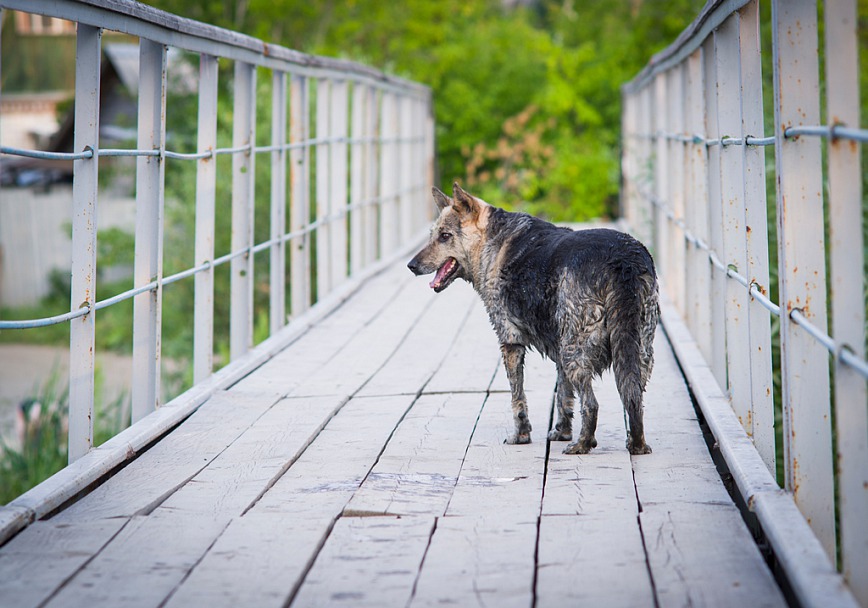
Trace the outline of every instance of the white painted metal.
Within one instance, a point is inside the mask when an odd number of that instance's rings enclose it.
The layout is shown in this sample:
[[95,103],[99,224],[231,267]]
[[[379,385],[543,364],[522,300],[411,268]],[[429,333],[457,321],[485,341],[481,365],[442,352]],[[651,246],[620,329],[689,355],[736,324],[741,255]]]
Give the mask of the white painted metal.
[[[296,147],[290,151],[291,214],[291,231],[296,234],[308,225],[310,216],[310,146]],[[310,250],[311,236],[307,231],[291,240],[291,288],[292,316],[296,318],[309,308],[311,301],[311,265]],[[296,145],[309,139],[310,131],[310,107],[309,78],[292,75],[290,87],[290,143]]]
[[368,175],[366,170],[369,159],[367,153],[367,143],[364,139],[367,135],[367,125],[365,121],[367,110],[367,103],[369,99],[367,86],[356,83],[352,89],[350,134],[352,141],[350,152],[350,182],[349,201],[352,208],[350,212],[350,230],[349,234],[350,258],[350,274],[355,275],[363,266],[365,262],[364,256],[365,244],[364,240],[367,209],[359,206],[365,202],[367,186],[366,179]]
[[[365,145],[365,153],[368,160],[366,164],[366,179],[365,200],[371,203],[364,210],[364,242],[365,246],[364,259],[366,264],[372,263],[382,255],[381,245],[382,241],[382,234],[380,230],[381,198],[382,191],[379,178],[382,161],[382,151],[377,139],[381,131],[380,110],[380,94],[375,88],[368,88],[367,107],[365,118],[367,141]],[[433,155],[433,140],[430,147]]]
[[68,448],[70,464],[85,455],[93,445],[94,387],[95,312],[92,308],[96,301],[96,261],[98,162],[96,155],[98,147],[101,38],[101,29],[79,24],[77,35],[76,58],[76,89],[74,149],[80,151],[90,147],[95,153],[91,159],[74,160],[71,284],[71,311],[84,307],[91,307],[91,313],[70,322],[69,444]]
[[[666,80],[668,75],[664,72],[657,75],[652,84],[653,92],[652,132],[657,135],[654,148],[653,169],[653,194],[658,202],[667,205],[671,205],[669,198],[669,174],[670,170],[669,157],[669,146],[664,134],[668,132],[667,93]],[[653,243],[656,267],[660,269],[660,274],[664,289],[670,292],[671,285],[667,275],[671,270],[670,259],[669,223],[662,205],[658,204],[653,210],[654,239]]]
[[[329,220],[331,179],[330,144],[321,141],[316,147],[315,201],[317,222],[321,222],[316,231],[316,299],[322,298],[329,292],[331,267],[329,257],[322,252],[332,252],[332,224]],[[319,78],[316,88],[316,140],[325,140],[330,137],[331,132],[330,128],[331,120],[330,115],[331,105],[330,101],[332,81]]]
[[[203,382],[213,371],[214,268],[210,267],[195,276],[194,348],[193,375],[194,385]],[[216,157],[211,156],[197,160],[196,207],[196,227],[194,260],[197,265],[213,262],[214,257],[216,176]],[[197,152],[202,153],[215,150],[217,146],[217,87],[218,71],[217,58],[203,53],[200,58]]]
[[272,92],[272,124],[271,145],[279,148],[271,151],[271,197],[270,236],[273,243],[270,248],[269,319],[270,333],[273,334],[286,324],[285,264],[286,256],[286,242],[281,238],[286,231],[286,177],[287,153],[283,147],[287,138],[287,73],[278,71],[273,73]]
[[[256,66],[236,61],[234,72],[233,147],[251,146],[247,152],[232,155],[232,227],[231,250],[237,252],[251,248],[253,244],[255,157],[253,150],[255,144],[256,90]],[[230,358],[234,360],[243,355],[253,344],[253,319],[254,255],[249,252],[231,260],[230,330]]]
[[[687,313],[686,317],[706,359],[711,361],[711,269],[706,251],[702,250],[695,241],[688,244],[687,262],[688,266],[686,279],[688,294]],[[687,155],[688,171],[687,196],[689,203],[685,207],[685,222],[694,237],[708,243],[709,239],[708,204],[708,151],[705,145],[690,144]],[[686,104],[687,132],[690,136],[706,132],[705,100],[705,86],[703,78],[703,48],[701,47],[687,58],[685,66],[687,71],[686,78],[687,99]]]
[[156,288],[134,298],[133,338],[133,366],[131,392],[132,422],[136,422],[156,409],[160,403],[163,232],[164,204],[165,140],[167,63],[165,46],[145,40],[140,40],[138,132],[137,148],[144,150],[160,150],[161,157],[137,157],[135,260],[135,287],[156,281]]
[[380,250],[380,256],[389,255],[395,248],[398,242],[399,219],[398,214],[397,184],[399,179],[396,136],[398,132],[398,104],[395,94],[384,92],[381,99],[380,140]]
[[[668,246],[672,249],[669,256],[670,272],[669,279],[671,283],[670,288],[674,301],[683,315],[685,311],[685,278],[686,244],[683,225],[672,223]],[[669,177],[671,185],[668,203],[677,219],[683,220],[685,213],[685,148],[687,144],[674,138],[669,140],[670,172]],[[667,72],[667,105],[669,132],[677,133],[682,135],[686,133],[684,99],[684,75],[682,66],[677,66]]]
[[[833,336],[838,344],[865,359],[864,275],[859,260],[863,260],[861,147],[854,142],[831,138],[828,145],[830,292]],[[868,605],[868,577],[864,574],[868,560],[868,398],[865,378],[836,358],[835,369],[835,404],[837,443],[838,504],[842,566],[843,575],[862,605]],[[826,80],[828,125],[859,127],[859,75],[857,36],[858,20],[855,0],[840,0],[825,7]]]
[[[727,280],[725,284],[725,312],[727,387],[731,405],[749,437],[753,430],[751,415],[751,359],[744,355],[744,347],[750,343],[748,316],[749,296],[747,290],[735,281]],[[720,257],[725,264],[742,274],[746,274],[747,258],[745,231],[744,184],[744,154],[741,145],[720,146],[720,201],[714,205],[721,214],[712,217],[712,222],[721,224]],[[724,21],[713,37],[715,50],[718,132],[721,138],[738,138],[742,135],[740,63],[740,27],[739,14],[735,13]]]
[[826,331],[826,302],[825,249],[820,140],[808,137],[786,138],[784,132],[787,127],[819,124],[819,91],[816,2],[807,0],[775,0],[772,4],[774,87],[780,306],[781,310],[781,351],[784,449],[786,488],[793,493],[796,502],[834,563],[836,552],[834,491],[831,432],[828,351],[790,319],[789,312],[797,308],[817,327]]
[[[747,308],[749,331],[749,359],[751,384],[750,397],[750,412],[754,444],[773,476],[776,470],[771,330],[770,312],[751,296]],[[745,236],[747,248],[747,266],[743,274],[764,293],[768,296],[769,277],[768,225],[766,199],[765,148],[758,146],[741,146],[744,155],[743,192],[743,205],[745,212]],[[741,117],[741,136],[763,138],[763,114],[761,50],[758,1],[754,0],[741,9],[739,14]]]
[[[711,265],[711,367],[720,386],[727,387],[726,365],[725,310],[726,276],[721,269]],[[708,149],[707,163],[708,173],[708,207],[707,211],[708,223],[708,245],[720,259],[722,248],[721,204],[720,145],[710,145]],[[705,80],[705,136],[710,139],[719,138],[718,122],[717,67],[716,51],[713,38],[708,38],[702,46],[703,68]]]
[[334,139],[329,151],[330,174],[331,178],[327,208],[330,218],[330,250],[319,252],[318,255],[327,254],[330,263],[329,292],[347,277],[348,231],[347,207],[348,203],[348,147],[346,140],[348,133],[348,84],[346,80],[333,80],[331,86],[329,136]]

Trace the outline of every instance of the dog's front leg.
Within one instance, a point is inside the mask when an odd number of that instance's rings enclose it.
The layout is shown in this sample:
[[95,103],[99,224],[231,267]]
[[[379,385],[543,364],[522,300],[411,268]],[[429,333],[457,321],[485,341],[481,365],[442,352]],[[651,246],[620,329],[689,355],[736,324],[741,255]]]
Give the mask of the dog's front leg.
[[523,371],[525,351],[525,346],[514,344],[502,344],[501,349],[505,367],[511,390],[512,407],[516,433],[505,439],[505,443],[512,444],[525,444],[531,442],[531,426],[528,415],[528,409],[523,386]]

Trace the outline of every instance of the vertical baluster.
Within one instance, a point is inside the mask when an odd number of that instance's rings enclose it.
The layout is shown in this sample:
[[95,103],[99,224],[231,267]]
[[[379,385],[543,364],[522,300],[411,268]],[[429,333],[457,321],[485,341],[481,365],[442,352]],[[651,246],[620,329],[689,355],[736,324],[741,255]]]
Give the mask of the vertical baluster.
[[[331,286],[329,255],[332,250],[332,222],[328,220],[330,205],[330,189],[332,182],[330,175],[330,144],[321,142],[316,145],[316,169],[315,173],[316,189],[316,217],[318,222],[322,222],[316,230],[316,270],[317,300],[322,299],[329,291]],[[326,140],[330,135],[330,99],[332,82],[326,79],[318,79],[316,90],[316,140]]]
[[249,151],[232,154],[232,228],[231,247],[233,252],[248,250],[245,255],[233,258],[231,265],[230,356],[233,361],[246,353],[252,345],[253,335],[253,314],[254,258],[249,249],[253,244],[253,237],[255,166],[255,111],[256,67],[239,61],[235,63],[234,101],[233,112],[233,147],[250,146]]
[[[711,367],[716,379],[721,387],[727,387],[726,363],[725,314],[726,274],[712,264],[711,271]],[[720,170],[721,144],[708,146],[708,207],[709,247],[723,262],[722,249],[723,236],[721,222],[721,179]],[[708,38],[703,45],[706,114],[705,131],[707,139],[717,139],[721,136],[718,127],[717,62],[713,38]]]
[[364,253],[366,245],[364,241],[365,231],[366,207],[357,206],[367,201],[366,196],[367,185],[366,181],[367,145],[364,140],[366,136],[366,128],[365,119],[367,108],[368,92],[368,86],[355,81],[352,88],[351,119],[351,135],[352,141],[350,153],[350,203],[354,206],[350,213],[350,273],[355,276],[365,266]]
[[380,254],[380,220],[382,193],[379,179],[381,158],[381,147],[377,139],[380,133],[380,92],[376,89],[369,86],[367,97],[367,110],[365,116],[366,132],[366,182],[367,186],[365,200],[372,202],[364,209],[365,225],[365,257],[366,263],[373,263]]
[[[773,383],[771,351],[771,323],[770,312],[751,297],[747,307],[750,345],[751,391],[750,398],[753,442],[774,478],[776,470]],[[744,145],[742,149],[744,157],[743,187],[747,268],[743,274],[750,281],[756,284],[768,295],[769,277],[768,222],[764,147]],[[742,135],[763,137],[763,122],[762,75],[758,2],[754,0],[741,10],[739,19],[740,63],[740,81],[742,112]]]
[[96,285],[96,244],[98,171],[99,85],[101,46],[101,29],[79,23],[77,33],[76,60],[74,152],[80,152],[87,148],[94,150],[91,159],[74,160],[71,277],[71,310],[89,306],[92,310],[85,316],[72,320],[70,324],[70,362],[68,459],[70,463],[85,455],[93,444],[95,319]]
[[[712,361],[711,314],[711,268],[706,251],[697,244],[690,244],[689,249],[687,282],[692,296],[688,306],[688,318],[691,322],[693,334],[706,361]],[[708,244],[710,239],[709,234],[708,181],[709,177],[708,150],[703,142],[688,145],[688,170],[690,182],[690,201],[685,212],[689,229],[696,239]],[[703,49],[699,48],[687,58],[687,82],[688,98],[686,110],[688,117],[687,133],[704,137],[706,132],[706,114]]]
[[330,224],[331,249],[325,253],[329,258],[331,268],[330,273],[330,291],[346,279],[347,274],[348,228],[347,206],[348,198],[348,147],[346,141],[348,130],[348,81],[335,79],[332,83],[331,93],[330,124],[329,136],[335,140],[330,147],[330,182],[328,209],[331,217]]
[[269,292],[270,304],[269,309],[270,335],[276,333],[286,323],[285,296],[285,242],[282,238],[286,231],[286,152],[284,148],[287,134],[287,76],[285,72],[276,71],[273,75],[272,106],[272,124],[271,145],[281,147],[271,152],[271,194],[270,239],[274,241],[270,249],[270,285]]
[[772,11],[778,228],[781,335],[782,386],[786,488],[794,493],[794,499],[833,562],[836,558],[833,475],[830,415],[828,352],[817,341],[793,322],[789,315],[796,308],[822,331],[827,330],[824,221],[822,189],[821,145],[818,137],[784,137],[787,127],[819,124],[819,89],[817,43],[817,9],[815,0],[773,0]]
[[[194,287],[194,384],[204,381],[213,371],[214,268],[210,267],[196,275]],[[216,156],[197,159],[195,248],[194,257],[196,265],[213,262],[214,255],[216,175]],[[217,124],[217,91],[218,68],[217,58],[203,53],[200,57],[200,66],[197,153],[201,153],[216,150]]]
[[397,234],[399,229],[396,202],[397,189],[395,185],[398,175],[395,151],[396,146],[395,139],[397,131],[397,109],[396,96],[393,92],[384,91],[382,95],[380,131],[381,136],[380,151],[380,221],[380,256],[386,256],[394,252],[397,246]]
[[[685,241],[683,228],[675,223],[670,223],[670,242],[671,253],[669,257],[670,275],[667,279],[674,304],[683,317],[685,311],[685,278],[684,274],[685,262]],[[685,155],[685,143],[671,138],[669,143],[670,165],[670,202],[675,219],[683,221],[685,213],[685,195],[684,191],[685,179],[684,161]],[[684,120],[683,71],[679,65],[667,71],[667,94],[669,101],[667,108],[668,114],[668,132],[681,135],[685,132]]]
[[[828,145],[830,288],[833,337],[864,360],[865,354],[864,283],[863,266],[864,258],[861,210],[862,194],[861,149],[858,143],[832,138]],[[868,578],[864,574],[868,561],[868,399],[865,379],[845,364],[835,361],[835,399],[841,552],[843,575],[862,605],[868,605]],[[833,6],[827,3],[825,13],[825,29],[828,124],[859,128],[860,118],[857,30],[858,24],[855,0],[836,0]]]
[[[299,145],[309,140],[310,113],[309,81],[308,77],[293,75],[291,79],[290,130],[290,143],[295,146],[290,153],[291,207],[291,232],[299,232],[309,224],[310,212],[310,146],[306,144],[301,147]],[[297,236],[291,241],[291,288],[292,316],[298,316],[309,308],[311,300],[311,267],[310,250],[311,234],[306,231],[303,235]]]
[[133,374],[131,392],[132,422],[141,419],[157,407],[160,399],[161,325],[163,238],[165,121],[166,109],[166,49],[164,45],[141,39],[140,44],[138,131],[137,149],[160,150],[160,157],[137,157],[136,197],[135,280],[136,287],[156,280],[156,289],[135,296],[134,303],[133,354]]
[[663,286],[671,296],[670,285],[672,278],[669,274],[670,268],[670,260],[669,221],[666,215],[664,206],[671,205],[669,186],[670,162],[669,153],[669,141],[666,136],[669,129],[667,112],[666,85],[666,71],[656,75],[653,82],[654,107],[653,120],[653,131],[657,137],[655,143],[655,157],[653,178],[654,188],[653,193],[658,202],[654,210],[654,248],[657,268],[662,280]]
[[[747,290],[734,279],[724,279],[727,385],[730,403],[747,434],[752,436],[753,426],[751,416],[751,369],[748,315],[749,296]],[[719,214],[711,218],[722,225],[720,247],[717,252],[724,264],[733,268],[742,275],[746,275],[747,261],[745,231],[744,186],[744,154],[742,146],[720,144],[720,193]],[[737,138],[741,136],[741,109],[739,15],[734,13],[715,31],[713,37],[715,49],[717,82],[717,110],[718,136],[722,138]]]
[[398,134],[399,142],[396,147],[398,152],[399,172],[397,185],[400,228],[399,241],[399,246],[407,243],[413,232],[414,223],[413,218],[417,215],[413,205],[414,198],[411,192],[413,181],[414,144],[411,142],[413,129],[413,115],[412,100],[406,95],[401,95],[398,101],[399,113]]

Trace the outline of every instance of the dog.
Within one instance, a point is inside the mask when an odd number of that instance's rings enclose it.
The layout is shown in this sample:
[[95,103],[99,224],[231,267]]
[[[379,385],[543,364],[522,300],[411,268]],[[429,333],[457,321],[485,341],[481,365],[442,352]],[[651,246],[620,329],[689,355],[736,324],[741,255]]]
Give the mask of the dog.
[[632,455],[652,452],[644,437],[643,394],[653,367],[653,340],[659,316],[658,285],[653,260],[645,246],[627,234],[609,229],[570,230],[524,213],[507,212],[472,196],[455,183],[451,198],[435,187],[432,192],[439,211],[427,244],[407,265],[415,275],[435,274],[429,285],[438,294],[459,278],[469,282],[481,297],[499,341],[510,386],[515,432],[504,441],[513,444],[530,443],[532,430],[523,385],[523,368],[526,349],[533,348],[557,364],[557,423],[547,436],[550,441],[571,441],[574,398],[580,399],[582,426],[577,440],[564,448],[566,454],[587,454],[595,445],[598,406],[591,380],[611,366],[629,424],[626,445]]

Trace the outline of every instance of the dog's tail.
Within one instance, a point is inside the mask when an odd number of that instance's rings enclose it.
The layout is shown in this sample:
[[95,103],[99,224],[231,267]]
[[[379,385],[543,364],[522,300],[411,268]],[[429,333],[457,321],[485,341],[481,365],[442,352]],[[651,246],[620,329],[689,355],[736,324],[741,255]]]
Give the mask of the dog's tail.
[[611,292],[612,296],[608,309],[610,338],[613,368],[618,390],[628,415],[640,414],[642,406],[642,396],[653,368],[653,340],[659,314],[657,282],[652,268],[650,275],[646,269],[626,264],[617,275],[617,284]]

